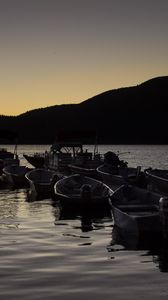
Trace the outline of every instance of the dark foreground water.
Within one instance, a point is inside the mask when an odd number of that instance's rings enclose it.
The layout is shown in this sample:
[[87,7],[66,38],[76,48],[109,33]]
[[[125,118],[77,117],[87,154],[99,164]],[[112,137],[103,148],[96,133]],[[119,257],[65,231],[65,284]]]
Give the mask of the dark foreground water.
[[[0,299],[50,299],[102,299],[168,299],[168,255],[165,245],[159,245],[155,252],[150,249],[134,250],[121,244],[114,244],[113,239],[114,232],[112,220],[109,213],[105,214],[94,214],[89,216],[81,216],[74,212],[67,212],[63,211],[49,199],[39,201],[29,202],[26,189],[10,190],[0,190]],[[111,150],[123,152],[122,158],[128,161],[130,166],[141,165],[144,169],[150,166],[168,169],[168,146],[100,146],[99,149],[101,153]],[[49,146],[23,146],[19,145],[18,150],[22,165],[27,164],[22,156],[23,152],[32,153],[49,149]]]

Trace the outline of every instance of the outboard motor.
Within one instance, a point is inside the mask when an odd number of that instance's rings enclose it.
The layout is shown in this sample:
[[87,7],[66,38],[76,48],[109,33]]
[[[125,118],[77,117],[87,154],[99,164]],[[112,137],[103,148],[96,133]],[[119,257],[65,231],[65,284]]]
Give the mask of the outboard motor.
[[50,180],[51,185],[52,197],[55,198],[54,187],[55,183],[61,178],[56,174],[54,174]]
[[89,184],[83,184],[81,188],[81,198],[84,200],[90,200],[91,198],[91,185]]
[[159,210],[161,222],[162,227],[163,231],[164,238],[167,238],[168,236],[168,197],[161,197],[159,201]]
[[81,188],[81,207],[83,211],[87,210],[86,211],[90,208],[92,200],[91,202],[92,197],[91,186],[92,185],[87,184],[83,184]]
[[117,154],[111,151],[108,151],[108,152],[104,154],[104,163],[108,165],[114,166],[115,167],[119,166],[120,162],[119,158]]

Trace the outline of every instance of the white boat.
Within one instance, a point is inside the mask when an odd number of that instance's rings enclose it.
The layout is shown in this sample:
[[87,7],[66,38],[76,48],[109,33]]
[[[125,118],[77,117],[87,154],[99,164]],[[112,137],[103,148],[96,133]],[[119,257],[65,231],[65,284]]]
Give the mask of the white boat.
[[28,181],[30,185],[30,192],[36,195],[45,196],[51,196],[53,192],[53,182],[58,179],[56,173],[53,171],[42,168],[36,168],[32,170],[28,172],[27,172],[25,176]]
[[31,169],[25,166],[14,165],[16,164],[13,165],[7,165],[7,166],[3,168],[3,173],[5,174],[7,182],[15,186],[17,186],[21,187],[26,185],[27,183],[27,179],[26,181],[25,174]]
[[129,185],[123,185],[116,190],[115,190],[112,196],[110,201],[112,216],[113,216],[116,227],[120,229],[126,233],[124,234],[131,234],[134,238],[138,238],[142,233],[142,235],[146,234],[148,235],[154,232],[156,234],[162,234],[167,235],[168,227],[168,198],[163,198],[160,194],[149,191],[148,190]]
[[113,192],[108,186],[97,180],[89,177],[77,174],[66,177],[65,177],[56,182],[54,186],[55,198],[56,200],[60,200],[61,204],[62,205],[71,207],[72,209],[77,207],[86,208],[86,209],[95,208],[95,209],[106,206],[110,207],[109,206],[109,198],[112,194]]

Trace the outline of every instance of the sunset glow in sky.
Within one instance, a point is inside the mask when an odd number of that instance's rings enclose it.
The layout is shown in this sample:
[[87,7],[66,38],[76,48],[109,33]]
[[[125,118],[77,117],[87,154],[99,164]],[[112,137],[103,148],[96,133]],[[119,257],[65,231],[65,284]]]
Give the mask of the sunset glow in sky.
[[0,115],[17,115],[32,109],[67,103],[78,103],[107,90],[123,87],[136,85],[155,77],[168,75],[168,0],[162,0],[44,0],[0,0],[0,91]]

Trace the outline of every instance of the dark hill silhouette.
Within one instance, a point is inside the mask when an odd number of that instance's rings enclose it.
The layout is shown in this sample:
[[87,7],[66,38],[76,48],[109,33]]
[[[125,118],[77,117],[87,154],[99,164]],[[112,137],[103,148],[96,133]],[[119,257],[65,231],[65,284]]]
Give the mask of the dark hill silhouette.
[[166,135],[167,123],[168,80],[168,76],[164,76],[151,79],[137,86],[121,88],[104,92],[78,104],[57,105],[38,109],[26,112],[16,117],[10,117],[0,116],[0,129],[5,130],[12,130],[18,132],[19,138],[19,143],[47,143],[51,144],[60,132],[66,132],[70,134],[76,131],[88,133],[88,139],[94,131],[97,133],[99,143],[105,143],[122,144],[126,143],[151,144],[168,144],[168,136]]

